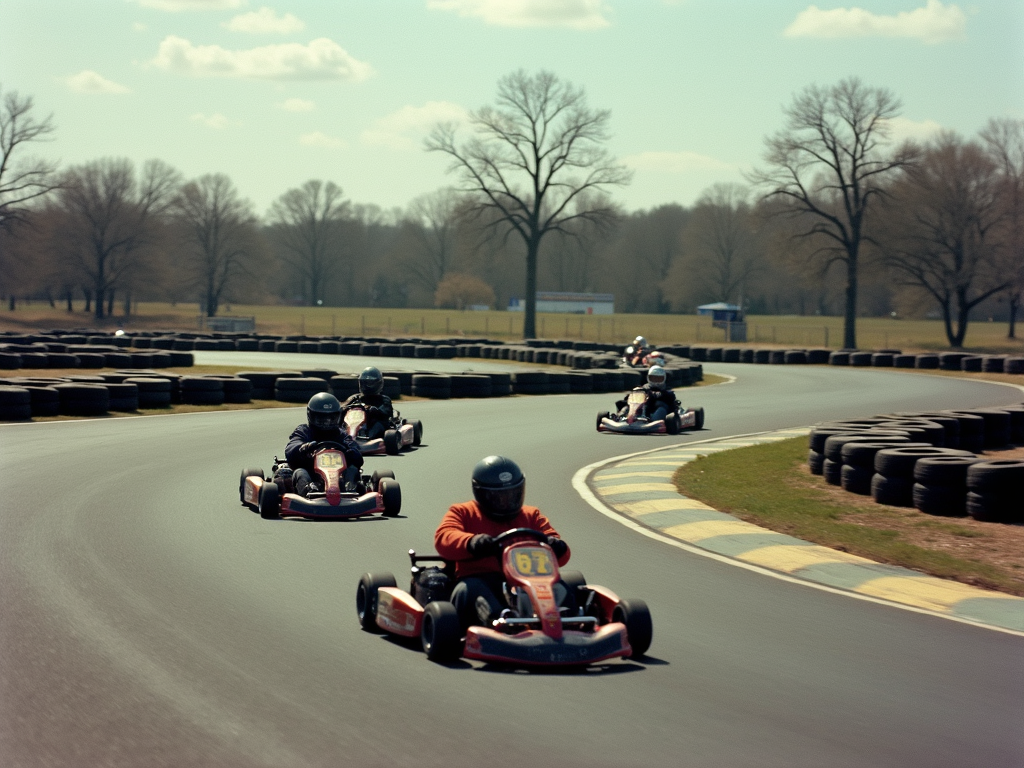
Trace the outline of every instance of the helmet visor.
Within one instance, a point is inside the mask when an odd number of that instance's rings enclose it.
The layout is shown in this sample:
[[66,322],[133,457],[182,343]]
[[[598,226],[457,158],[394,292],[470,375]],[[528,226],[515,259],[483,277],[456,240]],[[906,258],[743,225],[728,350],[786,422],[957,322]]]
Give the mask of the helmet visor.
[[648,383],[653,387],[659,389],[664,387],[666,380],[666,375],[665,370],[652,370],[648,375]]
[[316,429],[324,430],[336,427],[340,424],[340,411],[326,413],[320,413],[314,412],[310,414],[310,426]]
[[474,486],[474,495],[484,514],[495,520],[509,520],[515,517],[521,510],[525,495],[525,480],[512,487],[494,489],[478,486]]

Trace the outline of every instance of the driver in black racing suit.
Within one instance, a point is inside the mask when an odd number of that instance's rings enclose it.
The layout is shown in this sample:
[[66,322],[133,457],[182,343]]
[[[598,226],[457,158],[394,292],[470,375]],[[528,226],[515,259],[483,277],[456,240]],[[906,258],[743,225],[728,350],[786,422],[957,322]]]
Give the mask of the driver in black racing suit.
[[[673,391],[666,387],[667,379],[667,373],[663,367],[656,365],[650,368],[647,375],[647,383],[637,389],[644,391],[646,398],[645,408],[646,420],[651,421],[664,420],[671,413],[678,412],[680,405]],[[620,414],[625,415],[627,408],[626,398],[615,402]]]
[[383,387],[383,377],[379,369],[371,366],[364,369],[358,377],[359,392],[349,397],[342,405],[343,412],[352,407],[361,407],[365,410],[367,439],[381,438],[390,426],[393,418],[393,410],[391,399],[382,393]]
[[339,480],[346,492],[355,491],[360,475],[360,469],[363,464],[363,457],[355,440],[340,428],[342,406],[333,394],[322,392],[312,396],[307,405],[307,423],[298,425],[291,434],[285,450],[286,461],[292,472],[291,480],[297,494],[306,497],[311,492],[324,491],[322,480],[318,477],[314,478],[313,454],[318,443],[326,441],[336,442],[343,447],[347,467]]

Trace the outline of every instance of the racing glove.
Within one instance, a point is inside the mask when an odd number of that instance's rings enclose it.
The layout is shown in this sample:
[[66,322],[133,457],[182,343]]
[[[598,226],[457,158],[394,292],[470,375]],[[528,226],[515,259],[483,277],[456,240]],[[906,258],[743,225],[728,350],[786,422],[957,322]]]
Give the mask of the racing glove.
[[565,554],[568,549],[568,545],[561,539],[555,536],[547,536],[546,542],[552,549],[556,557],[560,558]]
[[494,538],[487,534],[476,534],[468,541],[467,548],[469,554],[473,557],[484,557],[499,554],[499,548]]
[[316,442],[306,442],[301,445],[299,451],[302,455],[307,456],[312,456],[317,444]]

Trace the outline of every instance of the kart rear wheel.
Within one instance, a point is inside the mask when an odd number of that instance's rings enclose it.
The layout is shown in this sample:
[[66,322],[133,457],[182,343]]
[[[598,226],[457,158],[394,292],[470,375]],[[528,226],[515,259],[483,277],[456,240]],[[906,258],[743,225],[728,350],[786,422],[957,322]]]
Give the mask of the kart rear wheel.
[[695,419],[696,417],[695,429],[699,430],[703,429],[704,423],[704,411],[703,407],[694,408],[695,412]]
[[666,432],[671,435],[679,434],[680,430],[680,416],[676,413],[670,413],[665,417]]
[[378,487],[378,492],[383,496],[384,516],[393,517],[399,515],[401,508],[401,489],[398,481],[391,478],[382,478]]
[[364,573],[358,584],[356,600],[357,614],[361,628],[368,632],[378,633],[382,631],[376,622],[378,591],[381,587],[396,587],[397,583],[393,575],[389,573]]
[[646,604],[643,600],[635,599],[633,600],[621,600],[613,610],[612,621],[622,622],[626,626],[628,639],[632,650],[631,658],[636,658],[644,656],[651,645],[653,634],[653,628],[651,616]]
[[422,443],[423,427],[420,420],[410,420],[409,422],[413,427],[413,446],[418,446]]
[[610,418],[610,412],[598,412],[596,420],[596,426],[599,431],[601,426],[603,418]]
[[262,481],[265,477],[262,468],[244,468],[241,473],[239,487],[239,494],[241,503],[245,506],[244,491],[245,479],[250,476],[254,476],[259,477]]
[[390,429],[385,431],[383,438],[386,453],[390,455],[396,455],[400,452],[401,446],[401,438],[399,432],[396,430]]
[[266,482],[261,487],[258,499],[258,509],[260,514],[263,519],[278,519],[280,515],[280,493],[277,485],[272,482]]
[[560,570],[560,579],[566,586],[575,600],[577,606],[583,606],[585,600],[581,599],[583,594],[583,589],[587,583],[583,574],[577,570]]
[[458,659],[462,651],[462,643],[461,628],[457,612],[453,604],[447,601],[432,601],[425,606],[421,631],[421,644],[429,660],[439,662],[449,662]]
[[375,470],[370,477],[372,490],[376,492],[379,488],[379,483],[381,479],[388,478],[393,480],[395,477],[394,472],[390,470]]

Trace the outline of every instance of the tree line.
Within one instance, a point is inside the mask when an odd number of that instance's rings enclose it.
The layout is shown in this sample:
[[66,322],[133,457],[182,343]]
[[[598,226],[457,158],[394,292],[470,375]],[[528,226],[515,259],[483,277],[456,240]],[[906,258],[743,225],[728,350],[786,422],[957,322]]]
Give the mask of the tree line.
[[126,158],[103,158],[64,169],[30,156],[31,146],[56,132],[52,117],[38,117],[31,98],[0,90],[0,291],[11,311],[25,298],[87,310],[98,320],[131,314],[134,301],[196,302],[210,318],[231,303],[280,303],[319,306],[503,308],[513,296],[526,300],[525,336],[533,337],[536,291],[613,292],[618,313],[692,313],[699,304],[718,301],[741,304],[749,314],[843,315],[845,347],[856,348],[856,318],[865,315],[918,316],[937,311],[952,347],[962,346],[972,311],[1007,319],[1011,338],[1024,287],[1024,120],[993,119],[974,137],[944,131],[924,142],[893,142],[889,130],[901,107],[893,93],[849,79],[829,87],[809,86],[784,109],[784,127],[766,139],[762,165],[746,174],[746,184],[715,184],[688,207],[672,203],[630,212],[614,201],[614,189],[630,182],[630,172],[605,151],[610,113],[588,107],[584,91],[547,72],[516,72],[500,79],[495,104],[471,113],[466,125],[438,124],[424,147],[449,157],[455,182],[391,211],[350,201],[335,181],[314,178],[281,194],[262,217],[224,173],[188,179],[159,159],[138,165]]

